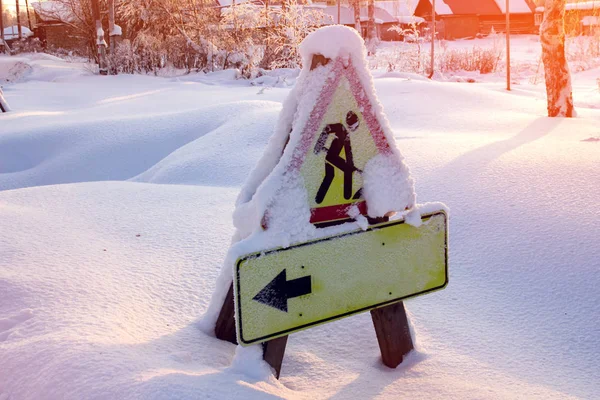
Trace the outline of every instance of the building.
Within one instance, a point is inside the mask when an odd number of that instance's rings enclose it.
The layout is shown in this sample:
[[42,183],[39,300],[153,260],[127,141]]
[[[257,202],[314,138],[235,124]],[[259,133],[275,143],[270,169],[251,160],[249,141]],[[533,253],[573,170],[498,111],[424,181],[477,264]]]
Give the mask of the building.
[[[408,28],[408,21],[424,22],[423,19],[415,17],[403,18],[399,18],[393,15],[386,9],[382,6],[381,2],[377,2],[374,9],[374,21],[376,26],[378,37],[382,40],[403,40],[402,30]],[[344,5],[340,6],[340,19],[338,22],[337,6],[312,5],[305,7],[320,10],[328,17],[325,24],[341,24],[350,27],[355,27],[354,8]],[[365,6],[360,8],[361,33],[362,37],[367,37],[368,10]]]
[[76,29],[70,22],[73,22],[75,17],[64,3],[54,1],[32,2],[37,22],[37,26],[35,30],[35,36],[40,39],[44,48],[50,50],[56,51],[61,49],[67,52],[83,55],[87,54],[90,43],[85,34]]
[[[497,32],[506,32],[506,0],[436,0],[435,20],[440,22],[439,31],[439,37],[446,39],[470,38],[479,35],[487,35],[493,30]],[[535,4],[530,0],[510,0],[510,15],[511,33],[533,33],[537,31],[535,23]],[[413,15],[423,18],[430,22],[432,17],[432,0],[418,0],[414,5]]]

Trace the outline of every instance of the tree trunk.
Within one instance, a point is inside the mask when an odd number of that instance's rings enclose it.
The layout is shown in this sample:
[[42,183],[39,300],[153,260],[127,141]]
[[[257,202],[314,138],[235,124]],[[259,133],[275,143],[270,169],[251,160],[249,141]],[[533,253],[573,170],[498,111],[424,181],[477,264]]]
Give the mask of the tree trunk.
[[360,0],[351,0],[352,2],[353,7],[355,24],[355,28],[358,32],[358,34],[362,36],[361,22],[360,19]]
[[93,17],[95,21],[96,41],[97,54],[98,58],[99,70],[100,75],[107,75],[108,73],[106,58],[106,43],[104,39],[104,32],[102,28],[101,14],[100,11],[99,0],[92,0],[92,9]]
[[22,28],[20,16],[19,0],[17,0],[15,1],[16,9],[16,14],[18,30],[18,37],[20,41],[22,38]]
[[368,7],[367,9],[368,13],[367,36],[367,47],[369,54],[375,53],[379,40],[377,32],[377,28],[375,23],[375,19],[374,15],[375,11],[375,7],[374,0],[368,0]]
[[3,25],[4,11],[3,4],[2,0],[0,0],[0,46],[4,52],[5,51],[7,50],[4,48],[5,44],[4,39],[4,23]]
[[544,65],[547,96],[548,117],[572,117],[576,115],[573,104],[570,72],[568,66],[565,55],[565,35],[564,26],[565,6],[566,0],[546,0],[545,6],[544,19],[540,29],[541,42],[542,46],[542,58]]
[[263,57],[260,63],[260,67],[264,69],[268,69],[271,63],[272,59],[272,55],[273,51],[271,41],[271,29],[270,8],[270,1],[266,0],[265,3],[265,48],[264,52]]
[[28,21],[28,26],[31,32],[32,31],[33,33],[33,28],[31,20],[31,16],[30,13],[28,0],[25,0],[26,9]]

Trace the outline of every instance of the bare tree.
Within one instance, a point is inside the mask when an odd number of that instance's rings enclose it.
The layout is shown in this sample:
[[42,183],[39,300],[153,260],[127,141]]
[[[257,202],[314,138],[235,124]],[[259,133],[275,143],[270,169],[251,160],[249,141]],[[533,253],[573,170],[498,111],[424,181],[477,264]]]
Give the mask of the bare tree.
[[548,117],[572,117],[576,114],[574,109],[570,74],[565,55],[565,32],[564,28],[565,6],[566,0],[546,0],[544,15],[544,20],[541,26],[540,31],[542,50],[542,58],[544,65],[547,96]]

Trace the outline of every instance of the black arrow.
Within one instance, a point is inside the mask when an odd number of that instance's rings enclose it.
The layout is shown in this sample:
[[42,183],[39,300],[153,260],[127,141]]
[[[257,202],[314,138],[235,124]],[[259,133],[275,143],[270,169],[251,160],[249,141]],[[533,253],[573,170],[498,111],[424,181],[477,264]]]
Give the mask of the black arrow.
[[252,299],[285,312],[288,312],[288,299],[312,293],[311,284],[311,275],[287,281],[286,274],[286,269],[285,269],[280,273]]

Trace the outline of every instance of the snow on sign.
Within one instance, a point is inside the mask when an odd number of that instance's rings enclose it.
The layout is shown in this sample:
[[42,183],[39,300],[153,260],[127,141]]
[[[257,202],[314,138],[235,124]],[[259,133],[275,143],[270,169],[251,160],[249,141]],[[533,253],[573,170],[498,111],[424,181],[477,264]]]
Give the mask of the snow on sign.
[[238,312],[238,336],[241,344],[246,345],[267,340],[319,324],[399,301],[404,298],[429,292],[443,287],[447,283],[446,254],[447,243],[446,216],[442,211],[423,218],[425,223],[418,229],[405,223],[401,220],[371,226],[365,232],[361,229],[340,235],[303,243],[284,249],[280,249],[249,255],[239,260],[236,267],[236,276]]
[[304,67],[285,101],[274,132],[261,159],[249,176],[238,197],[233,217],[236,231],[206,319],[218,338],[243,345],[264,343],[263,357],[273,368],[278,378],[288,334],[333,320],[370,310],[384,365],[395,368],[413,347],[402,299],[441,289],[447,284],[447,215],[442,204],[417,205],[414,184],[376,95],[367,65],[365,44],[355,30],[341,25],[321,28],[307,36],[300,46]]
[[348,215],[348,208],[355,203],[361,214],[366,214],[366,203],[363,197],[363,179],[362,175],[368,161],[379,153],[389,153],[389,145],[375,116],[353,64],[344,65],[342,59],[337,59],[332,70],[332,78],[327,82],[304,130],[297,157],[290,165],[290,169],[300,166],[300,172],[305,184],[311,211],[310,222],[319,226],[351,219]]
[[[365,64],[363,41],[352,29],[336,26],[321,29],[308,37],[301,46],[305,67],[280,116],[280,123],[270,145],[285,136],[284,148],[278,152],[271,148],[265,154],[282,154],[277,163],[254,191],[248,207],[238,202],[237,216],[239,221],[244,209],[252,208],[253,212],[245,215],[263,215],[261,226],[265,229],[238,243],[247,251],[237,254],[233,279],[237,335],[238,344],[248,345],[273,339],[329,321],[398,302],[405,298],[443,288],[447,282],[447,241],[446,212],[434,210],[424,217],[425,223],[418,227],[407,224],[402,219],[388,220],[394,213],[416,208],[413,181],[394,140],[374,91],[371,77]],[[248,251],[253,245],[257,251]]]

